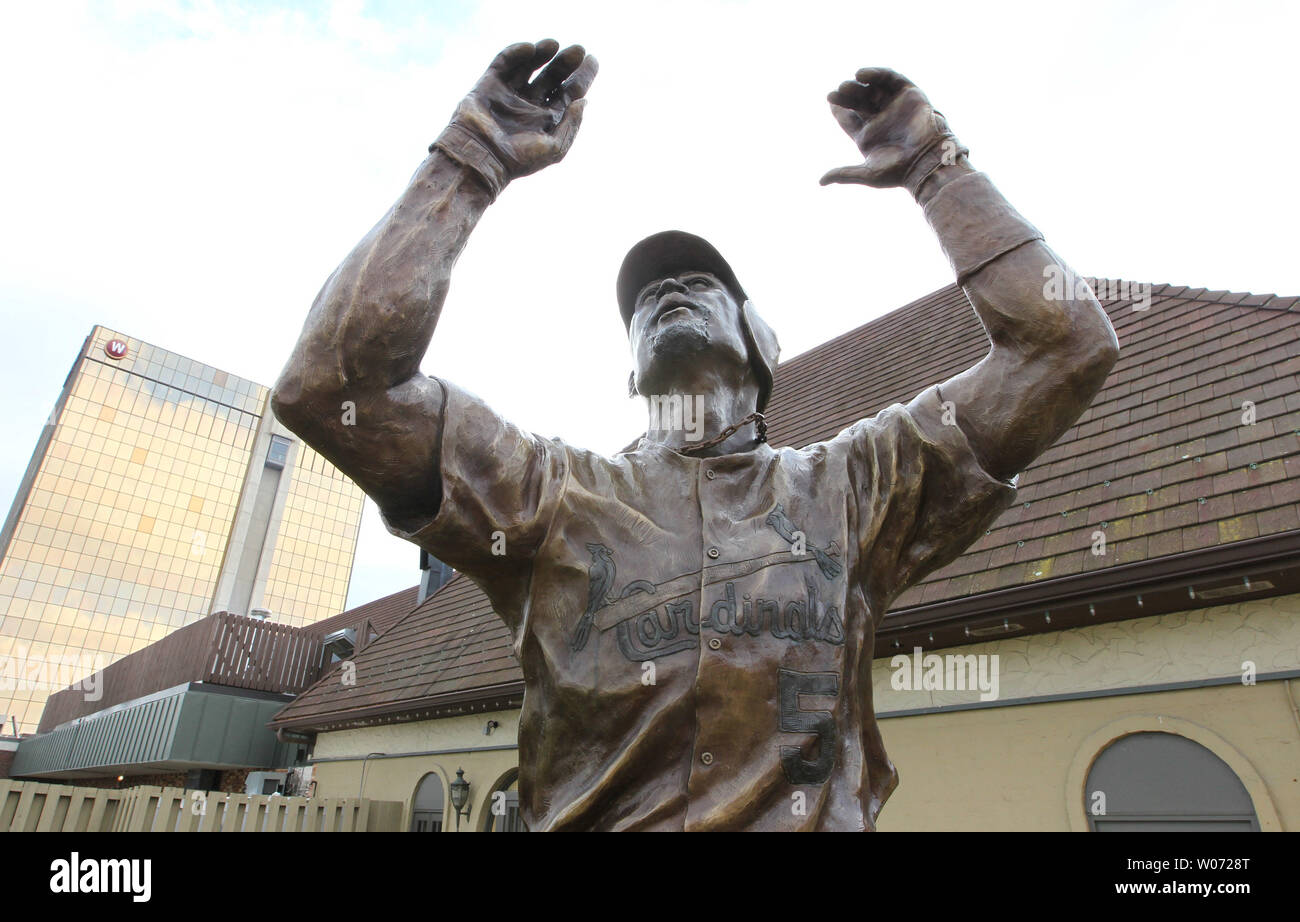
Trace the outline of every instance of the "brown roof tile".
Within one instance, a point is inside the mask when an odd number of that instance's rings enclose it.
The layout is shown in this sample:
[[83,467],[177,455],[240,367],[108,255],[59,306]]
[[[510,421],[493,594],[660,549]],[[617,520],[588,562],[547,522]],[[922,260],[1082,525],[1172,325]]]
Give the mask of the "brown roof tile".
[[313,629],[324,634],[350,627],[354,627],[368,619],[373,629],[381,634],[406,615],[415,607],[418,596],[418,586],[413,586],[322,620],[311,625]]

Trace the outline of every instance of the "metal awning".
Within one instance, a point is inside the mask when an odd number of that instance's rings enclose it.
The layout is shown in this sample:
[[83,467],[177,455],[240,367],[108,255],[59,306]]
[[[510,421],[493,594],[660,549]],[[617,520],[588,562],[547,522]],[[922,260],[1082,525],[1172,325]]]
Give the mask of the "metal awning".
[[10,771],[13,777],[73,778],[210,769],[271,769],[293,765],[296,746],[280,742],[266,724],[293,696],[189,682],[129,701],[61,725],[48,732],[21,740]]

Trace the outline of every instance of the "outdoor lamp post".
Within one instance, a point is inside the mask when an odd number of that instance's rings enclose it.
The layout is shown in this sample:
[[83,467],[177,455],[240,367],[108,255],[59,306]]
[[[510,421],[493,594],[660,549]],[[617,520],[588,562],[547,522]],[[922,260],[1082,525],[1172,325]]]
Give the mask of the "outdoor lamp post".
[[456,773],[457,778],[450,783],[451,801],[457,817],[456,822],[458,832],[462,814],[468,821],[470,814],[470,810],[468,806],[470,783],[463,779],[463,769],[458,769]]

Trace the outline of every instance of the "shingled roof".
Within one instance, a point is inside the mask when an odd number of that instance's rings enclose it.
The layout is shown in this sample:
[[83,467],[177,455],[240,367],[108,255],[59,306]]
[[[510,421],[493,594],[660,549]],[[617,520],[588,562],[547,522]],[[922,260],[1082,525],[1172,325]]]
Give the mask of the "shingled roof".
[[[1122,355],[1093,405],[1067,434],[1019,477],[1019,499],[965,555],[900,596],[883,624],[880,637],[937,645],[970,641],[952,627],[971,611],[1005,611],[1013,597],[1033,598],[1035,605],[1054,598],[1103,599],[1093,574],[1106,569],[1113,584],[1137,585],[1178,569],[1208,573],[1249,560],[1295,559],[1300,549],[1300,299],[1152,285],[1148,309],[1136,311],[1134,299],[1100,298],[1118,333]],[[279,713],[273,724],[322,730],[374,719],[408,719],[517,702],[523,682],[506,632],[479,589],[459,575],[357,657],[357,685],[344,686],[328,675]],[[769,437],[774,445],[802,445],[828,438],[847,425],[970,367],[988,351],[986,335],[959,287],[946,287],[779,365],[769,414]],[[1101,612],[1108,619],[1158,613],[1139,597]],[[1134,293],[1132,285],[1093,280],[1098,295]],[[1089,553],[1097,530],[1106,534],[1107,554]],[[1190,583],[1168,605],[1192,607]],[[1058,612],[1054,630],[1072,623]],[[1229,550],[1213,563],[1208,553]],[[1253,406],[1254,424],[1242,419]]]
[[[1102,300],[1121,342],[1121,356],[1100,394],[1074,427],[1020,476],[1018,500],[965,555],[895,600],[898,609],[1300,528],[1300,469],[1296,469],[1300,409],[1300,299],[1206,291],[1152,285],[1150,308],[1135,312],[1133,300]],[[771,430],[783,444],[803,445],[832,436],[851,420],[873,414],[969,367],[987,352],[986,336],[958,287],[951,286],[798,356],[780,367],[774,392]],[[1093,531],[1104,528],[1111,553],[1101,556],[1089,554]],[[1243,426],[1243,403],[1253,402],[1256,424]],[[1103,279],[1094,283],[1102,292],[1126,287]]]
[[358,606],[312,624],[310,628],[323,634],[351,627],[356,627],[368,620],[374,632],[381,634],[408,614],[415,608],[418,600],[418,586],[413,586]]
[[354,657],[355,684],[343,685],[340,663],[278,713],[270,726],[321,728],[329,726],[355,725],[398,712],[417,717],[508,706],[519,702],[523,689],[522,675],[514,656],[508,633],[479,588],[461,574],[456,574],[447,584]]

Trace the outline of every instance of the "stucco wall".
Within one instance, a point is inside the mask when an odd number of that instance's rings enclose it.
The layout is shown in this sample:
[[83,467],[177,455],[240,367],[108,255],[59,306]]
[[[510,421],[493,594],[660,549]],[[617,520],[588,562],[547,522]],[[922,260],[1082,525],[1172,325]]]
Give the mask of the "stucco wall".
[[1300,830],[1300,732],[1289,704],[1287,683],[1275,680],[1250,687],[1234,685],[942,713],[882,720],[885,745],[900,775],[900,785],[881,812],[879,830],[1065,830],[1083,828],[1087,768],[1109,742],[1127,733],[1149,730],[1177,732],[1206,746],[1227,762],[1247,787],[1264,831]]
[[[313,777],[317,783],[316,796],[329,797],[356,796],[404,802],[403,828],[410,828],[412,798],[422,778],[431,771],[438,774],[444,785],[444,830],[456,830],[456,820],[450,804],[449,782],[455,778],[457,769],[464,769],[464,779],[470,782],[470,819],[461,821],[461,831],[485,829],[490,795],[506,775],[518,767],[517,736],[519,710],[509,710],[319,734],[313,756],[316,760]],[[489,719],[500,723],[488,736],[483,732]]]
[[[1253,661],[1259,674],[1300,669],[1300,594],[1153,617],[1109,623],[935,651],[940,654],[999,655],[999,700],[1241,676],[1243,661]],[[873,666],[873,693],[877,713],[979,701],[978,692],[956,691],[895,690],[891,685],[893,655],[912,654],[911,650],[881,651]]]

